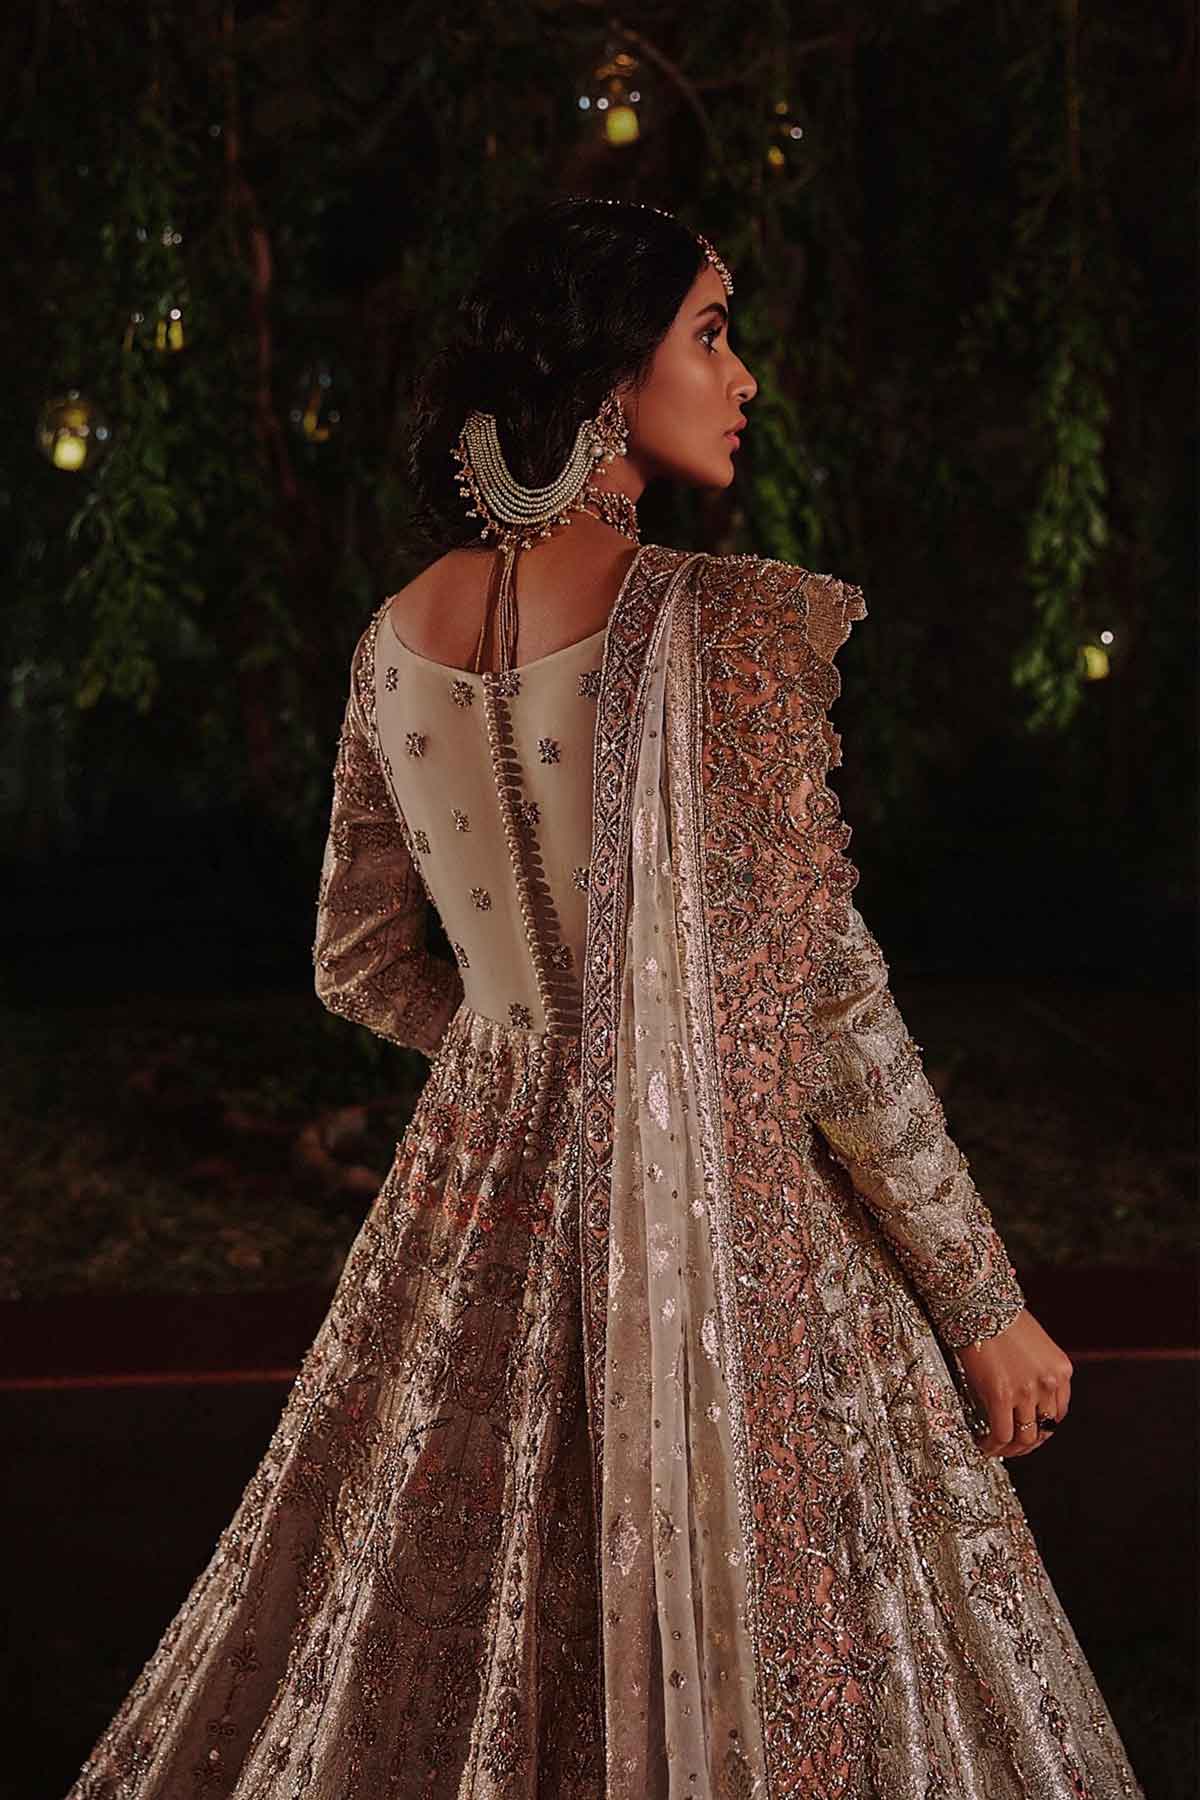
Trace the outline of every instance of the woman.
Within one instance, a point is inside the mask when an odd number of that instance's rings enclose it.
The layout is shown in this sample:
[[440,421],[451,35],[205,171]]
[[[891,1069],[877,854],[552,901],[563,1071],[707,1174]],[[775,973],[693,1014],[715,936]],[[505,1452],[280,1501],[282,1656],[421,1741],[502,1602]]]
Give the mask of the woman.
[[[1043,1565],[1002,1461],[1041,1446],[1069,1411],[1071,1363],[1033,1317],[888,989],[885,960],[849,897],[857,880],[827,769],[840,761],[833,656],[865,608],[859,587],[754,555],[707,556],[640,542],[635,505],[651,479],[726,487],[756,382],[729,342],[730,275],[710,243],[656,208],[571,198],[514,222],[422,385],[411,467],[441,557],[376,611],[354,652],[314,940],[315,989],[329,1009],[433,1059],[427,1083],[265,1456],[213,1557],[71,1793],[75,1800],[166,1800],[192,1793],[249,1800],[494,1800],[788,1796],[853,1800],[1112,1800],[1142,1792]],[[439,909],[456,961],[426,951],[426,897]]]

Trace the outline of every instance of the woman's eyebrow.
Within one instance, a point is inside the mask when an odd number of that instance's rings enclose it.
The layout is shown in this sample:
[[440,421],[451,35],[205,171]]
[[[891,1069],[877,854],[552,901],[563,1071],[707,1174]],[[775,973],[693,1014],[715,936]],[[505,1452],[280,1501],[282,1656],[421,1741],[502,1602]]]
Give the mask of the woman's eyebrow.
[[711,312],[717,313],[728,326],[729,316],[727,308],[719,302],[710,302],[697,313],[696,317],[700,318]]

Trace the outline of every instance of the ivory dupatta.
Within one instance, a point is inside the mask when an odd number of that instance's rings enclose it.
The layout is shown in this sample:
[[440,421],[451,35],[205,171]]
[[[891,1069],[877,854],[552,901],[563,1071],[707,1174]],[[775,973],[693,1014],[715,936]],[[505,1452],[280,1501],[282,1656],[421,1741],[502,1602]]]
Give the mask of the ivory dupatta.
[[608,975],[618,994],[612,1076],[611,1203],[607,1229],[607,1294],[599,1481],[601,1620],[606,1707],[608,1793],[615,1800],[674,1800],[675,1795],[753,1795],[761,1791],[762,1746],[745,1598],[751,1526],[735,1476],[744,1463],[739,1408],[730,1402],[733,1298],[709,1212],[719,1202],[710,1020],[687,1003],[705,992],[704,976],[688,970],[688,956],[702,953],[687,871],[695,868],[694,742],[695,686],[694,617],[678,579],[650,625],[640,674],[622,815],[628,827],[627,912],[622,944]]

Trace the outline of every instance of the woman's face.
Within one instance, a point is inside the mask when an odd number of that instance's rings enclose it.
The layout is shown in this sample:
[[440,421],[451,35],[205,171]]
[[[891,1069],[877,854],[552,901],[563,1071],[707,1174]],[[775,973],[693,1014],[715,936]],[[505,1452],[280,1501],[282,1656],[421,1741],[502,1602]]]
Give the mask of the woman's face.
[[648,380],[640,390],[618,389],[630,430],[627,456],[607,469],[622,469],[621,487],[640,489],[661,476],[703,487],[725,488],[733,481],[737,439],[728,433],[743,422],[743,408],[757,391],[757,383],[729,343],[726,287],[715,268],[707,260],[653,358]]

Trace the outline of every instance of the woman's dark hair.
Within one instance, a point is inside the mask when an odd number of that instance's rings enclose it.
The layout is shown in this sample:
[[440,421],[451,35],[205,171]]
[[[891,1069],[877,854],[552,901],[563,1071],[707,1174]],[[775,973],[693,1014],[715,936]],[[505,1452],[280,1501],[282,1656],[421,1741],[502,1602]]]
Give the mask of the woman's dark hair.
[[526,486],[545,486],[559,474],[571,452],[581,420],[595,415],[606,394],[619,382],[644,382],[653,356],[705,262],[705,254],[689,227],[648,207],[568,196],[530,210],[510,221],[483,260],[482,271],[460,303],[451,336],[410,386],[413,425],[407,448],[408,472],[416,494],[410,525],[436,549],[480,544],[479,523],[468,516],[452,451],[471,409],[494,413],[504,456],[515,478]]

